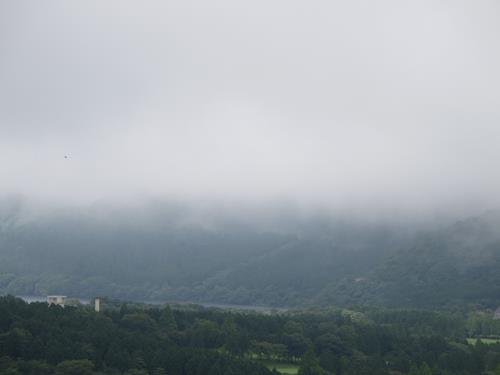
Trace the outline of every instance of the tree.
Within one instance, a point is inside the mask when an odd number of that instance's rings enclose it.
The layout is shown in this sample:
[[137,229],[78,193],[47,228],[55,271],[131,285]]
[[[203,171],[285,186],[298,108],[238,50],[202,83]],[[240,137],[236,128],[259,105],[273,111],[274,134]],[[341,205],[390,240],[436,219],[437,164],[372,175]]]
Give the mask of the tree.
[[146,370],[140,370],[135,368],[130,370],[129,370],[122,375],[149,375],[149,372]]
[[64,361],[56,366],[55,375],[92,375],[94,366],[92,362],[86,359],[81,360],[70,360]]
[[217,324],[209,320],[205,319],[198,319],[193,326],[191,330],[191,344],[196,347],[203,348],[217,348],[220,344],[220,340],[222,337],[221,332]]
[[427,363],[424,362],[418,367],[414,365],[410,368],[410,372],[409,375],[432,375],[432,371],[430,368]]
[[162,311],[159,321],[160,326],[165,329],[168,332],[176,331],[178,328],[176,320],[170,307],[166,306]]
[[132,369],[125,372],[124,375],[149,375],[148,371],[143,369]]
[[310,345],[310,341],[301,334],[294,334],[290,335],[284,335],[284,342],[287,348],[289,355],[293,358],[298,358],[302,356],[306,352],[309,345]]
[[248,349],[250,344],[247,336],[243,333],[238,330],[234,321],[233,317],[227,317],[222,326],[222,331],[224,342],[224,348],[232,354],[240,356],[244,354]]
[[165,370],[163,368],[159,367],[154,370],[153,371],[151,375],[167,375]]
[[309,348],[303,357],[301,363],[298,374],[301,375],[325,375],[328,373],[320,367],[319,361],[311,347]]
[[131,313],[127,314],[122,317],[122,324],[128,328],[134,330],[145,331],[149,331],[155,328],[155,322],[148,314],[141,312]]

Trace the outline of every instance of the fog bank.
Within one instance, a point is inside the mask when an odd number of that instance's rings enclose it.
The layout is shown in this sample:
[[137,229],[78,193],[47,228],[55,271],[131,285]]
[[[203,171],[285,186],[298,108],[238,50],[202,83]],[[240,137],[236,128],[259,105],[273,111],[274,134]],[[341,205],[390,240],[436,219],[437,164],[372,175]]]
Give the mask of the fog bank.
[[198,1],[109,1],[43,2],[27,1],[3,2],[0,6],[0,194],[20,194],[40,201],[63,204],[88,204],[102,200],[126,200],[143,196],[187,201],[260,202],[282,200],[338,210],[424,212],[446,211],[471,212],[499,207],[500,173],[495,162],[500,159],[500,88],[499,3],[495,1],[344,2],[248,1]]

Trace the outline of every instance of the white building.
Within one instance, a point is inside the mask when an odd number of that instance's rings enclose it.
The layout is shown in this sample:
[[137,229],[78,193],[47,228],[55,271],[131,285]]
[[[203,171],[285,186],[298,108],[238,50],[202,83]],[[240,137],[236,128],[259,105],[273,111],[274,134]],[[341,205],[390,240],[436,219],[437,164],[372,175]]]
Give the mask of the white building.
[[64,307],[66,299],[66,296],[58,295],[49,295],[51,296],[47,296],[47,301],[48,305],[58,305]]

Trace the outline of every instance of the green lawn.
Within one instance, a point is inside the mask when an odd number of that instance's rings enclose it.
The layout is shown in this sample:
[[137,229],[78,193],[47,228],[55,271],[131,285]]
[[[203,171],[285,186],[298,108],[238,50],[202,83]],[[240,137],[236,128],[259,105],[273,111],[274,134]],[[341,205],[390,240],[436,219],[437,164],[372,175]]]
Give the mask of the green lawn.
[[[481,343],[490,345],[491,344],[495,344],[500,343],[500,339],[484,338],[480,338]],[[477,338],[467,338],[467,342],[470,344],[475,345],[477,340]]]
[[274,368],[279,372],[282,374],[291,374],[293,375],[298,373],[299,366],[296,364],[283,362],[269,361],[264,360],[262,363],[264,365],[269,369],[271,370]]

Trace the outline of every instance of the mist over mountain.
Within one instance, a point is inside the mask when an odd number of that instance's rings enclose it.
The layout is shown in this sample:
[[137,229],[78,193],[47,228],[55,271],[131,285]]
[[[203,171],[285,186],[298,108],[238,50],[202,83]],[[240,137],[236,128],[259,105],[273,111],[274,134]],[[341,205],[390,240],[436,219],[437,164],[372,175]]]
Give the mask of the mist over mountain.
[[94,1],[34,4],[19,2],[0,5],[0,150],[0,217],[0,292],[19,294],[63,293],[80,296],[104,295],[141,300],[185,300],[278,305],[373,304],[415,306],[440,306],[456,303],[497,304],[497,213],[500,201],[500,174],[493,161],[500,159],[499,95],[498,3],[490,2],[467,3],[423,1],[404,5],[394,1],[350,3],[314,1],[306,7],[299,1],[254,2],[242,4],[221,0],[208,3],[149,1],[143,4],[123,0],[104,3]]
[[328,214],[324,212],[305,212],[289,203],[278,203],[269,207],[223,208],[215,203],[195,204],[159,200],[142,202],[127,206],[101,202],[92,206],[54,209],[36,208],[20,197],[2,200],[0,234],[0,292],[21,295],[42,295],[59,293],[81,297],[101,295],[124,299],[158,301],[187,301],[274,306],[335,305],[345,306],[359,304],[390,306],[441,307],[462,304],[475,304],[492,307],[498,304],[500,257],[500,212],[491,212],[455,222],[430,220],[427,224],[421,220],[370,220],[352,216]]

